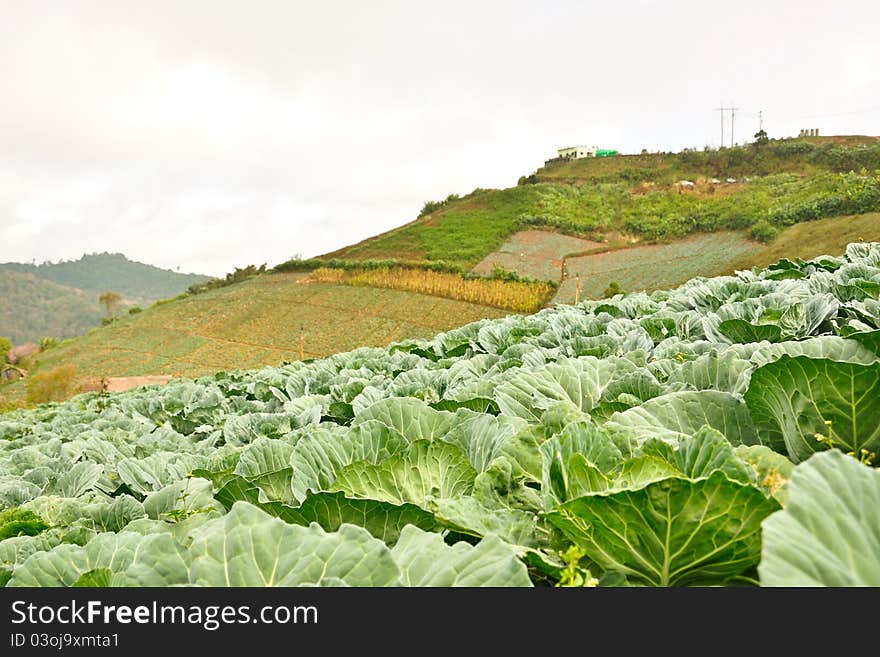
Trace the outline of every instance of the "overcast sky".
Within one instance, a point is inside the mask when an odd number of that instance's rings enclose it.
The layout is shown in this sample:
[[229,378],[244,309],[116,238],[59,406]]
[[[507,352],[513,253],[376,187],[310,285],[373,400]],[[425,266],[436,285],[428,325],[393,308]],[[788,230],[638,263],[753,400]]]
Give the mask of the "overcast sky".
[[735,139],[745,141],[757,131],[759,109],[770,137],[795,136],[800,128],[818,127],[822,134],[880,134],[880,4],[875,0],[834,2],[815,9],[803,2],[547,1],[460,2],[264,1],[78,1],[0,0],[0,261],[77,259],[85,252],[121,252],[133,259],[180,271],[222,275],[236,267],[318,255],[415,219],[424,201],[484,188],[511,186],[566,144],[594,144],[630,153],[719,144],[719,104],[736,103]]

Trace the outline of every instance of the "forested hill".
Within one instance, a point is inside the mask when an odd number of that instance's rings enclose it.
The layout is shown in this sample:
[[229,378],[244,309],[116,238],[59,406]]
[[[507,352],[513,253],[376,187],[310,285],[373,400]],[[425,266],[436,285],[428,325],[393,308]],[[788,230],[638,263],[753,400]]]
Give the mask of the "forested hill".
[[173,296],[185,290],[191,285],[207,281],[211,277],[189,273],[184,274],[130,260],[120,253],[84,254],[80,259],[71,261],[48,262],[39,265],[13,262],[0,263],[0,268],[33,275],[49,281],[88,292],[100,293],[111,290],[131,300],[150,301]]
[[84,334],[89,328],[99,325],[106,310],[101,307],[98,297],[105,292],[115,292],[121,296],[119,311],[126,306],[145,305],[157,300],[175,296],[187,290],[190,286],[210,280],[208,276],[193,274],[183,274],[127,259],[123,254],[100,253],[83,255],[80,259],[71,261],[47,262],[40,265],[14,262],[0,263],[0,334],[17,345],[47,337],[61,339]]

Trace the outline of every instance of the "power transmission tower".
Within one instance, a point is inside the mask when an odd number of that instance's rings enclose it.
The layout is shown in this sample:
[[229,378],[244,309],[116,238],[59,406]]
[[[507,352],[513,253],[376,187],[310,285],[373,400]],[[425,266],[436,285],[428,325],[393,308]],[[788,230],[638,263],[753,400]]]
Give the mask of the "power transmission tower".
[[759,132],[764,130],[763,129],[763,121],[762,110],[759,110],[758,114],[759,122]]

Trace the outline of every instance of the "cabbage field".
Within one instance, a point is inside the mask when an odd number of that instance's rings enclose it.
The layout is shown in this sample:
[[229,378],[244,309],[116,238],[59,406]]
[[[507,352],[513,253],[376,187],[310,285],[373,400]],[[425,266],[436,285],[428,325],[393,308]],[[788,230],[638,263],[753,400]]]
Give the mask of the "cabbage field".
[[92,393],[58,404],[0,415],[0,581],[7,586],[689,586],[880,586],[880,243],[854,243],[843,256],[780,262],[764,270],[693,280],[673,290],[558,306],[530,315],[475,322],[433,337],[258,370],[229,372],[111,395]]

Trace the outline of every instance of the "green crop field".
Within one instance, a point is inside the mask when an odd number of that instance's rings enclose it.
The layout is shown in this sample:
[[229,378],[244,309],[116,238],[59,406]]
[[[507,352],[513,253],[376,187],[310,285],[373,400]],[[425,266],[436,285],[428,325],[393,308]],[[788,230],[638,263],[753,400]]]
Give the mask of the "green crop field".
[[839,253],[719,278],[700,278],[673,289],[547,308],[533,315],[480,320],[433,336],[250,371],[231,371],[118,393],[88,393],[63,402],[0,415],[0,587],[289,586],[460,587],[880,587],[880,433],[877,420],[880,409],[880,243],[853,243]]
[[560,286],[554,301],[564,303],[572,303],[575,297],[576,276],[580,277],[581,299],[601,298],[604,291],[612,281],[617,282],[624,291],[652,290],[661,289],[680,284],[693,277],[733,273],[735,264],[744,258],[762,251],[762,245],[747,239],[742,233],[718,232],[697,235],[666,244],[652,244],[566,259],[567,277]]

